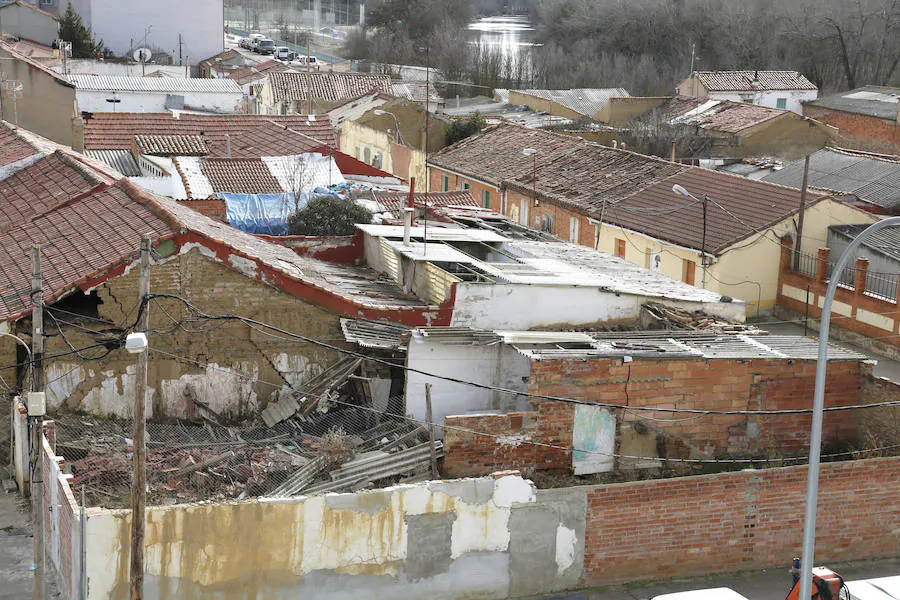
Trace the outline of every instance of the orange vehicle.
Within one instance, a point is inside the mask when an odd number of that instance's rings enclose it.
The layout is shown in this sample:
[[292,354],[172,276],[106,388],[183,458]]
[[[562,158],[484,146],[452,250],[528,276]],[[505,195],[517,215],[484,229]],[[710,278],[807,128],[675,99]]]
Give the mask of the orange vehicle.
[[[812,570],[813,576],[813,580],[811,600],[850,600],[850,594],[843,580],[840,576],[829,569],[824,567],[814,567]],[[798,577],[786,599],[787,600],[800,600],[800,583]]]

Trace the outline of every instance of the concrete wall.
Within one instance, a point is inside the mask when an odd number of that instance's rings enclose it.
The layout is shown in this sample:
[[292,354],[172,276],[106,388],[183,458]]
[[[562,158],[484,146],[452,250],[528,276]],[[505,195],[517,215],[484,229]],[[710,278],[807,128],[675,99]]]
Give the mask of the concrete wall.
[[[186,389],[192,385],[199,400],[221,415],[235,418],[256,414],[280,393],[315,376],[340,357],[334,352],[300,342],[274,339],[238,323],[227,323],[206,333],[193,333],[175,323],[188,314],[178,301],[155,301],[150,310],[150,328],[161,332],[149,335],[150,347],[201,363],[201,366],[151,351],[148,379],[147,416],[193,418],[200,410],[190,399]],[[188,248],[151,267],[151,292],[176,294],[189,299],[208,314],[239,314],[314,338],[335,340],[341,338],[338,315],[254,280],[204,256],[200,250]],[[127,418],[131,412],[135,378],[134,356],[119,348],[100,361],[86,363],[67,356],[45,362],[48,407]],[[109,281],[94,290],[101,301],[98,315],[112,323],[133,323],[137,301],[137,268]],[[97,343],[97,338],[80,329],[65,328],[67,339],[78,348]],[[58,335],[48,339],[44,349],[47,354],[65,353],[68,347]]]
[[106,100],[116,97],[120,102],[115,105],[115,112],[167,112],[166,102],[169,97],[176,96],[184,99],[184,108],[219,113],[237,113],[242,111],[243,101],[243,96],[240,92],[230,93],[175,93],[171,94],[150,92],[115,92],[109,91],[78,89],[77,94],[79,109],[83,111],[96,112],[110,112],[113,105]]
[[21,81],[24,95],[15,102],[5,94],[0,94],[0,117],[9,122],[14,122],[16,118],[19,126],[59,143],[75,147],[83,146],[83,133],[79,125],[80,116],[77,112],[76,100],[74,87],[60,77],[38,65],[21,59],[12,53],[0,47],[0,63],[8,79]]
[[[585,506],[585,492],[579,489],[537,492],[532,484],[518,476],[501,474],[486,479],[431,482],[357,493],[241,502],[151,507],[147,512],[145,596],[148,600],[171,598],[252,599],[299,597],[398,599],[502,598],[547,592],[574,587],[582,575]],[[88,509],[86,533],[89,550],[86,566],[89,600],[127,598],[130,513],[126,510]]]
[[58,23],[52,16],[42,11],[38,11],[12,2],[0,8],[0,34],[6,34],[30,40],[50,46],[58,37]]
[[188,2],[177,0],[156,0],[140,3],[115,0],[73,0],[73,7],[81,15],[85,25],[91,28],[95,39],[103,41],[104,45],[118,55],[129,54],[133,49],[144,46],[170,54],[178,65],[178,38],[182,34],[182,55],[193,64],[224,51],[224,23],[223,0],[192,0]]
[[516,105],[526,105],[533,110],[540,112],[545,112],[555,116],[576,120],[585,117],[593,118],[593,115],[585,115],[552,100],[529,94],[523,92],[518,90],[509,90],[509,104]]
[[739,145],[730,150],[728,154],[718,154],[731,157],[744,157],[775,156],[784,160],[796,160],[814,152],[827,145],[836,131],[814,121],[803,119],[795,113],[786,113],[779,117],[742,131],[738,133]]
[[[487,385],[525,392],[530,371],[530,361],[510,346],[503,344],[484,346],[443,344],[426,338],[416,338],[408,345],[407,366],[412,369]],[[425,384],[432,383],[433,421],[441,425],[447,415],[459,415],[471,412],[527,410],[530,406],[526,399],[510,394],[505,394],[440,379],[436,379],[414,372],[408,372],[405,393],[406,412],[417,419],[424,420],[426,415]],[[438,429],[439,436],[444,437],[443,429]]]
[[666,97],[635,97],[611,98],[597,114],[596,120],[614,126],[627,126],[631,121],[649,111],[660,106],[671,99],[671,95]]

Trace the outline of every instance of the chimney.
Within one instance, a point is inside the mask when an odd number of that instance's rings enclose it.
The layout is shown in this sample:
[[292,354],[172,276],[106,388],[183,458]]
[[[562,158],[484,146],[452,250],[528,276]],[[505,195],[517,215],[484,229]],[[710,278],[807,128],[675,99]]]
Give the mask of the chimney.
[[407,200],[407,204],[403,209],[403,219],[404,223],[403,238],[403,244],[406,246],[410,246],[411,231],[414,209],[415,177],[410,177],[410,188]]
[[[225,134],[226,148],[226,157],[231,158],[231,139],[230,134]],[[673,145],[674,147],[674,142]]]
[[758,70],[755,70],[754,73],[754,81],[757,82],[759,81],[758,74]]
[[614,149],[618,148],[618,143],[615,139],[611,141],[611,147]]

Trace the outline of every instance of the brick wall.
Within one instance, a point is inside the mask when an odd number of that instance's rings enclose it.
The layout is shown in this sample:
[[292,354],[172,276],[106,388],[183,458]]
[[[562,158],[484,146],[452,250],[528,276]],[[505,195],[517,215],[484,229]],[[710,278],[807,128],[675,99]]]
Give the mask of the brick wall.
[[890,152],[895,153],[900,147],[900,125],[896,122],[879,118],[809,105],[804,105],[803,110],[804,115],[838,128],[843,143],[849,143],[850,147],[877,152]]
[[540,459],[540,447],[527,442],[535,440],[535,412],[514,412],[505,414],[484,414],[449,416],[445,417],[444,438],[444,460],[442,474],[446,477],[463,477],[478,476],[497,471],[517,469],[526,474]]
[[[686,478],[625,483],[587,488],[588,499],[583,584],[603,585],[642,580],[716,573],[784,565],[801,551],[807,466],[801,466],[761,471],[752,470]],[[816,564],[894,556],[900,548],[900,531],[886,524],[897,523],[900,518],[900,502],[895,491],[900,485],[900,457],[823,464],[821,469],[817,524]]]
[[[537,218],[550,217],[552,224],[551,233],[564,240],[573,242],[592,248],[596,248],[596,232],[594,224],[590,223],[587,216],[543,200],[535,207],[533,197],[510,190],[507,194],[507,209],[506,214],[520,223],[519,214],[522,199],[528,203],[528,227],[540,229]],[[572,217],[578,221],[577,239],[571,239],[571,222]]]
[[[615,359],[573,360],[546,360],[533,362],[528,392],[535,394],[559,396],[622,405],[667,408],[691,408],[711,410],[746,410],[807,408],[812,405],[816,362],[811,360],[769,360],[641,359],[628,363]],[[768,416],[709,416],[672,422],[650,422],[646,424],[688,445],[693,456],[794,455],[807,453],[811,420],[810,414]],[[863,381],[871,372],[871,365],[857,361],[834,361],[829,364],[826,392],[826,407],[859,403]],[[549,401],[537,401],[537,438],[544,442],[571,448],[575,409],[571,404]],[[858,439],[859,414],[852,412],[826,413],[822,438],[826,447],[838,447]],[[545,453],[542,468],[561,469],[571,464],[570,452],[558,451]],[[643,421],[632,412],[621,417],[625,421]],[[650,413],[656,418],[672,418],[672,414]]]
[[483,205],[483,192],[486,191],[490,192],[490,209],[499,213],[501,212],[501,193],[498,189],[473,179],[447,172],[434,167],[430,167],[429,172],[430,184],[429,191],[443,191],[441,179],[443,175],[449,177],[449,191],[461,190],[464,189],[463,184],[468,184],[470,193],[474,199],[479,205]]
[[203,200],[180,200],[178,203],[212,218],[224,221],[227,213],[226,204],[224,200],[218,199],[205,199]]

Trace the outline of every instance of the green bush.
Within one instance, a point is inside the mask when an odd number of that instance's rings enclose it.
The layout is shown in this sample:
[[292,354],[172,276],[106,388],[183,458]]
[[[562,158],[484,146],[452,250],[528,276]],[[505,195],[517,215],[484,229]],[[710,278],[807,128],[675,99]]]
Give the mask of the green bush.
[[329,236],[352,235],[356,232],[355,224],[366,224],[371,223],[372,215],[370,211],[350,200],[345,200],[328,195],[324,195],[311,198],[306,206],[289,217],[288,224],[290,234],[295,235],[318,236]]

